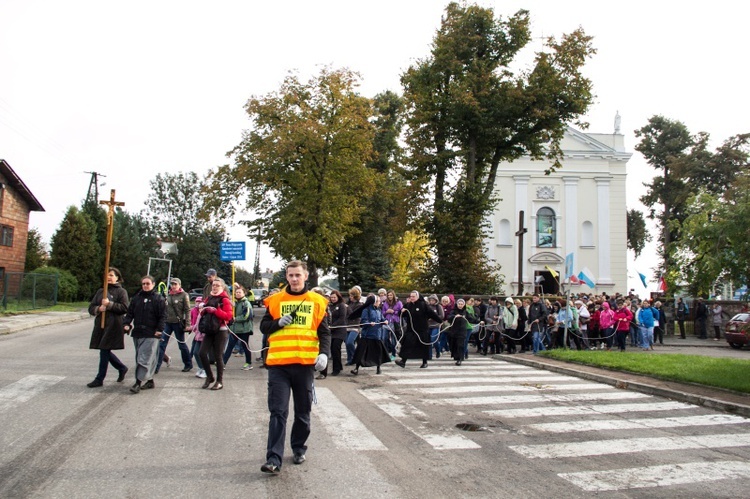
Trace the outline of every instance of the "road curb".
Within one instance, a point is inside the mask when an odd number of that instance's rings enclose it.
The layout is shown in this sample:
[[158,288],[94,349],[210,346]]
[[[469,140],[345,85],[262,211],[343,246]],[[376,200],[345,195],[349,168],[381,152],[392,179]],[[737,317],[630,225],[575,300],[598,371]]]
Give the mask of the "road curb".
[[82,320],[92,317],[86,312],[81,312],[52,317],[48,316],[40,317],[15,323],[0,325],[0,335],[6,335],[38,327],[42,327],[57,324],[73,322]]
[[588,380],[607,384],[619,389],[630,390],[671,399],[743,416],[750,417],[750,405],[741,404],[685,392],[668,388],[654,386],[647,383],[631,381],[607,375],[583,371],[570,367],[549,364],[531,359],[515,356],[496,356],[494,358],[505,361],[543,369],[562,374],[567,374]]

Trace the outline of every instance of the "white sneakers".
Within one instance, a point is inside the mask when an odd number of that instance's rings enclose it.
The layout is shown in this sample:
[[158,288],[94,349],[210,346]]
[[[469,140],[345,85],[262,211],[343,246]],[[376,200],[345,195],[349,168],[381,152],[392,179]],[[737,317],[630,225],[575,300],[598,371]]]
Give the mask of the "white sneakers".
[[198,378],[206,378],[207,376],[206,371],[203,369],[199,369],[195,376]]

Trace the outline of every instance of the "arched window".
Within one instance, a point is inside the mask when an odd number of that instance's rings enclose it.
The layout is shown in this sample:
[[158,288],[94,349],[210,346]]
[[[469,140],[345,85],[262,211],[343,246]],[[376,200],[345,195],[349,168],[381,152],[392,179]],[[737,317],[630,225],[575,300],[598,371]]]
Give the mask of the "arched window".
[[581,240],[581,246],[586,247],[594,247],[594,230],[593,225],[590,221],[586,221],[582,223]]
[[506,219],[502,219],[499,223],[498,228],[498,237],[497,244],[502,245],[511,245],[511,230],[510,221]]
[[556,220],[555,213],[551,208],[543,207],[538,210],[536,215],[537,235],[537,247],[556,247]]

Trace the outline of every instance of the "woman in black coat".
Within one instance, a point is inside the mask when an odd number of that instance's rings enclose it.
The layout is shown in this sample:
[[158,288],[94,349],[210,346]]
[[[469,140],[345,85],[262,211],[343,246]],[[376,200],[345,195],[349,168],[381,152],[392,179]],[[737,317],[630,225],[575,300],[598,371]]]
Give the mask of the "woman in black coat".
[[[341,360],[341,348],[347,336],[347,324],[348,308],[341,294],[338,290],[333,290],[329,297],[328,313],[331,332],[331,360],[333,364],[331,376],[338,376],[343,368]],[[318,379],[325,379],[328,374],[328,365],[318,374]]]
[[402,309],[402,319],[404,324],[399,353],[400,359],[396,360],[395,364],[403,368],[407,359],[423,359],[420,368],[427,368],[431,345],[428,321],[432,319],[439,323],[443,320],[430,308],[423,297],[416,291],[411,291],[409,299]]
[[470,315],[465,307],[465,299],[457,299],[456,306],[452,311],[448,319],[450,326],[448,332],[448,340],[452,358],[456,361],[455,364],[460,366],[465,356],[465,341],[467,336],[467,332],[472,328],[468,319]]
[[[88,309],[89,313],[95,317],[94,328],[91,336],[90,349],[98,349],[100,353],[99,371],[95,379],[86,386],[93,388],[102,386],[110,363],[119,373],[117,382],[123,382],[128,369],[111,350],[124,350],[124,340],[123,317],[128,310],[129,302],[128,292],[122,287],[122,275],[118,269],[110,266],[107,277],[108,287],[107,297],[103,297],[103,288],[99,289],[92,299]],[[105,323],[103,329],[101,325],[101,312],[105,312]]]

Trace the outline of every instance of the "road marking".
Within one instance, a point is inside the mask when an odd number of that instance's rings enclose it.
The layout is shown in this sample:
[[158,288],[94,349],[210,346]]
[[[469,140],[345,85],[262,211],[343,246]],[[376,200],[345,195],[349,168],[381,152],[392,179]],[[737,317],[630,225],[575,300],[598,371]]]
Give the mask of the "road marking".
[[617,430],[648,428],[664,428],[677,427],[722,425],[750,423],[750,420],[734,415],[718,414],[693,416],[661,418],[626,419],[582,421],[580,420],[564,422],[532,424],[526,426],[530,428],[545,432],[560,433]]
[[423,440],[437,450],[477,449],[482,448],[479,444],[455,432],[453,428],[441,430],[433,427],[427,418],[427,414],[410,404],[401,402],[398,396],[379,390],[357,390],[361,394],[415,435]]
[[750,446],[750,433],[743,434],[727,434],[692,436],[640,438],[604,440],[598,440],[569,443],[533,445],[525,446],[510,446],[511,449],[528,458],[538,458],[542,459],[553,458],[594,456],[611,454],[634,453],[638,452],[671,450],[728,448],[733,447]]
[[175,424],[177,422],[194,420],[197,402],[195,391],[199,382],[185,379],[167,381],[163,386],[159,386],[160,380],[155,378],[156,388],[160,388],[158,397],[152,407],[151,412],[155,417],[147,417],[138,428],[135,438],[144,439],[163,439],[184,437],[189,438],[194,430],[191,425]]
[[566,402],[571,402],[597,400],[617,400],[643,398],[649,398],[649,395],[636,392],[617,391],[611,392],[579,394],[519,395],[473,397],[451,398],[439,400],[423,399],[424,402],[433,404],[442,403],[447,403],[453,405],[498,405],[514,403],[551,402],[555,401]]
[[750,478],[750,463],[738,461],[722,461],[720,462],[698,462],[603,471],[589,471],[557,474],[562,478],[587,491],[593,492],[677,485],[733,479]]
[[317,416],[331,437],[336,448],[358,450],[389,450],[333,393],[330,389],[316,386],[315,393],[319,403],[313,407],[313,411]]
[[495,384],[489,385],[447,386],[424,388],[414,388],[413,391],[426,394],[472,393],[511,392],[524,392],[545,393],[549,391],[564,390],[614,390],[611,386],[594,383],[582,383],[578,384],[569,384],[547,385],[542,384],[526,385],[505,385]]
[[48,375],[29,375],[0,389],[0,411],[14,408],[23,403],[28,401],[45,390],[63,380],[64,377]]
[[487,414],[504,418],[556,416],[586,415],[601,414],[610,414],[634,412],[670,411],[677,410],[694,409],[695,406],[679,402],[673,402],[646,403],[620,404],[584,405],[578,406],[550,406],[531,408],[508,409],[496,410],[489,410],[481,411]]
[[455,377],[433,378],[428,377],[416,378],[394,379],[386,381],[387,384],[402,385],[418,385],[425,384],[448,385],[459,383],[475,383],[479,382],[484,383],[490,382],[495,383],[519,383],[526,382],[535,383],[545,381],[571,381],[580,382],[579,378],[565,376],[549,375],[545,373],[540,373],[539,375],[533,376],[511,376],[503,378],[486,376],[480,377]]

